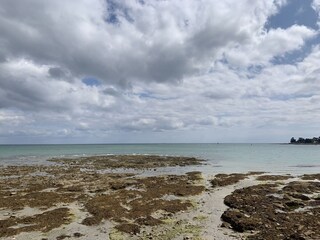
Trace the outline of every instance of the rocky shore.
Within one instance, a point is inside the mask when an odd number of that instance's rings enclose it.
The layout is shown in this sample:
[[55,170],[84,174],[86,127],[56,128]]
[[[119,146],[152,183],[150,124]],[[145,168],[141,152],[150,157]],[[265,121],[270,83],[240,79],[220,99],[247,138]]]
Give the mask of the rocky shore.
[[[195,171],[184,172],[180,170],[187,167],[205,164],[203,160],[186,157],[170,157],[143,155],[110,155],[79,158],[75,159],[51,159],[56,164],[48,165],[16,166],[0,167],[0,239],[37,239],[41,240],[84,239],[265,239],[320,239],[320,174],[297,176],[285,175],[281,176],[260,172],[208,175]],[[167,174],[163,169],[173,168],[177,174]]]

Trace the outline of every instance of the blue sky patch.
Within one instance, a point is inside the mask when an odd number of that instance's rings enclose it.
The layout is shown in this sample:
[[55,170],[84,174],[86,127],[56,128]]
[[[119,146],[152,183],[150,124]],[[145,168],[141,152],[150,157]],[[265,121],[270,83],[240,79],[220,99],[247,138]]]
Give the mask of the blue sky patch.
[[82,82],[88,86],[97,86],[101,85],[101,81],[95,78],[91,77],[87,77],[83,79],[82,78]]
[[109,23],[114,24],[118,24],[120,23],[119,16],[120,15],[125,18],[128,22],[132,22],[134,21],[132,17],[131,17],[129,13],[129,9],[121,5],[118,1],[110,0],[106,0],[107,4],[108,4],[107,11],[107,15],[105,19],[106,22]]
[[272,28],[281,28],[285,29],[293,25],[304,25],[310,28],[318,29],[317,22],[317,18],[318,18],[317,14],[311,5],[313,0],[289,0],[287,4],[283,7],[280,10],[277,14],[272,16],[268,19],[268,23],[266,25],[266,29],[268,30]]
[[[285,29],[290,27],[293,25],[303,25],[309,28],[313,29],[318,30],[319,28],[317,24],[318,16],[317,12],[312,8],[312,0],[288,0],[288,3],[283,7],[280,10],[277,14],[270,17],[265,27],[267,30],[279,28]],[[311,39],[307,40],[302,48],[294,51],[288,52],[282,56],[276,56],[272,59],[271,63],[276,65],[281,64],[294,64],[303,60],[312,50],[313,46],[319,44],[320,40],[319,33],[317,36]]]

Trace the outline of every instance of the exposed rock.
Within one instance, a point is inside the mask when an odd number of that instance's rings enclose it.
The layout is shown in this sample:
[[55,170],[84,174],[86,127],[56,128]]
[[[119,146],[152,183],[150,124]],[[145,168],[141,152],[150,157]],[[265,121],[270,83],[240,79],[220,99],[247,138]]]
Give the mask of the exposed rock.
[[107,156],[97,156],[85,157],[73,159],[63,159],[65,158],[57,159],[51,159],[50,161],[67,164],[76,167],[84,166],[88,167],[89,166],[93,167],[97,169],[116,168],[122,168],[145,169],[154,169],[158,167],[183,166],[195,165],[199,165],[204,163],[204,161],[196,158],[190,157],[178,157],[166,156],[144,155],[109,155]]
[[139,226],[135,224],[130,224],[126,223],[124,224],[120,224],[115,227],[118,230],[122,232],[129,233],[127,234],[135,235],[139,233],[140,233],[140,228]]
[[153,216],[146,216],[148,217],[140,218],[136,219],[135,222],[136,223],[140,225],[153,226],[159,225],[163,223],[164,222],[160,220],[152,217]]
[[57,237],[56,236],[56,240],[63,240],[67,238],[71,238],[71,236],[69,235],[62,234],[64,235],[61,235]]
[[241,180],[245,179],[248,175],[246,174],[234,173],[232,174],[219,174],[215,175],[215,178],[211,180],[211,183],[212,187],[218,187],[225,186],[237,183],[238,182]]
[[[28,217],[20,217],[22,218],[15,217],[3,220],[0,220],[0,237],[7,237],[12,236],[18,234],[22,232],[36,231],[40,231],[47,232],[64,224],[70,222],[70,214],[68,208],[60,208],[56,209],[32,216]],[[13,227],[17,225],[21,225],[23,227]]]
[[[230,207],[221,217],[222,220],[230,224],[235,231],[242,232],[250,232],[255,234],[247,236],[247,239],[261,240],[288,239],[320,239],[320,208],[313,205],[317,200],[308,197],[304,194],[316,193],[320,193],[319,182],[300,182],[294,181],[281,188],[276,184],[262,184],[236,190],[230,195],[225,198],[225,204]],[[295,209],[301,209],[296,212]]]
[[292,196],[291,197],[305,201],[307,201],[311,200],[311,198],[303,194],[295,193],[293,193],[288,195]]
[[249,230],[253,230],[257,228],[259,224],[259,220],[255,218],[245,216],[244,214],[238,211],[234,210],[226,210],[221,217],[222,220],[230,224],[234,230],[238,231],[239,232],[243,232]]
[[240,181],[245,179],[249,176],[255,175],[259,175],[264,173],[266,172],[258,172],[253,171],[244,174],[242,173],[223,174],[219,174],[215,175],[215,178],[210,181],[213,188],[214,187],[220,187],[235,184]]
[[259,181],[274,181],[283,180],[287,180],[294,177],[290,176],[291,175],[261,175],[263,176],[258,176],[256,179]]
[[295,193],[293,192],[300,193],[311,194],[315,192],[319,192],[320,190],[320,182],[305,182],[293,181],[295,182],[291,182],[284,187],[283,190],[283,191],[288,192]]
[[[0,173],[2,177],[0,184],[0,205],[2,209],[11,213],[4,219],[0,220],[0,237],[6,237],[13,236],[22,232],[38,231],[47,232],[70,222],[69,208],[54,208],[61,204],[75,203],[83,206],[82,211],[87,211],[91,214],[81,222],[86,226],[99,225],[103,219],[113,220],[116,226],[121,225],[117,230],[121,231],[137,233],[137,227],[144,225],[151,226],[163,224],[162,220],[150,216],[157,211],[173,215],[180,211],[184,211],[194,206],[186,197],[197,195],[203,192],[205,188],[201,182],[202,176],[200,172],[192,172],[180,175],[165,175],[149,177],[138,177],[133,174],[125,173],[103,173],[105,168],[126,168],[143,169],[147,168],[154,169],[158,167],[195,165],[204,162],[195,158],[183,157],[137,156],[99,156],[76,159],[67,159],[53,160],[62,164],[50,166],[14,166],[2,167]],[[14,213],[27,207],[34,208],[43,213],[23,218],[14,217]],[[73,237],[81,237],[77,232]],[[68,236],[60,235],[61,239]],[[55,209],[47,212],[48,208]]]
[[320,174],[305,174],[300,178],[303,180],[320,180]]
[[78,238],[86,235],[84,235],[84,234],[77,232],[72,235],[76,238]]

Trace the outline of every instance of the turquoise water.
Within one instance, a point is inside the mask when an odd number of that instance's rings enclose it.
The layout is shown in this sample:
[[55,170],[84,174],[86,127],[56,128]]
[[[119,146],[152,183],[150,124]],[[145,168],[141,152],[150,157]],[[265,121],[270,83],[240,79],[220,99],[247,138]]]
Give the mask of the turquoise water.
[[0,145],[0,165],[47,163],[46,160],[53,157],[70,157],[111,154],[150,154],[182,156],[192,156],[202,158],[208,160],[208,165],[202,167],[200,170],[210,173],[227,172],[267,171],[277,173],[291,173],[295,174],[308,173],[316,173],[320,172],[320,145],[300,145],[278,144],[95,144],[91,145]]

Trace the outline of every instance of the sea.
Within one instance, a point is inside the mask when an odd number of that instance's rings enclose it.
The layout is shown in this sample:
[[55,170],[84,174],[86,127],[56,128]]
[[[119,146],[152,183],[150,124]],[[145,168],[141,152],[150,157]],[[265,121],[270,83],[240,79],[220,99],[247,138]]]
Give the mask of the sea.
[[[232,144],[214,143],[212,144],[69,144],[47,145],[0,145],[0,166],[38,164],[54,164],[47,159],[64,157],[65,158],[74,158],[87,156],[123,154],[128,155],[137,155],[141,154],[171,156],[187,156],[200,158],[206,160],[203,166],[196,167],[192,166],[187,170],[198,170],[208,174],[225,173],[232,173],[237,172],[242,173],[250,171],[262,171],[277,174],[290,174],[297,175],[301,174],[320,173],[320,145],[302,145],[280,144]],[[167,169],[168,173],[177,171],[177,168]]]

